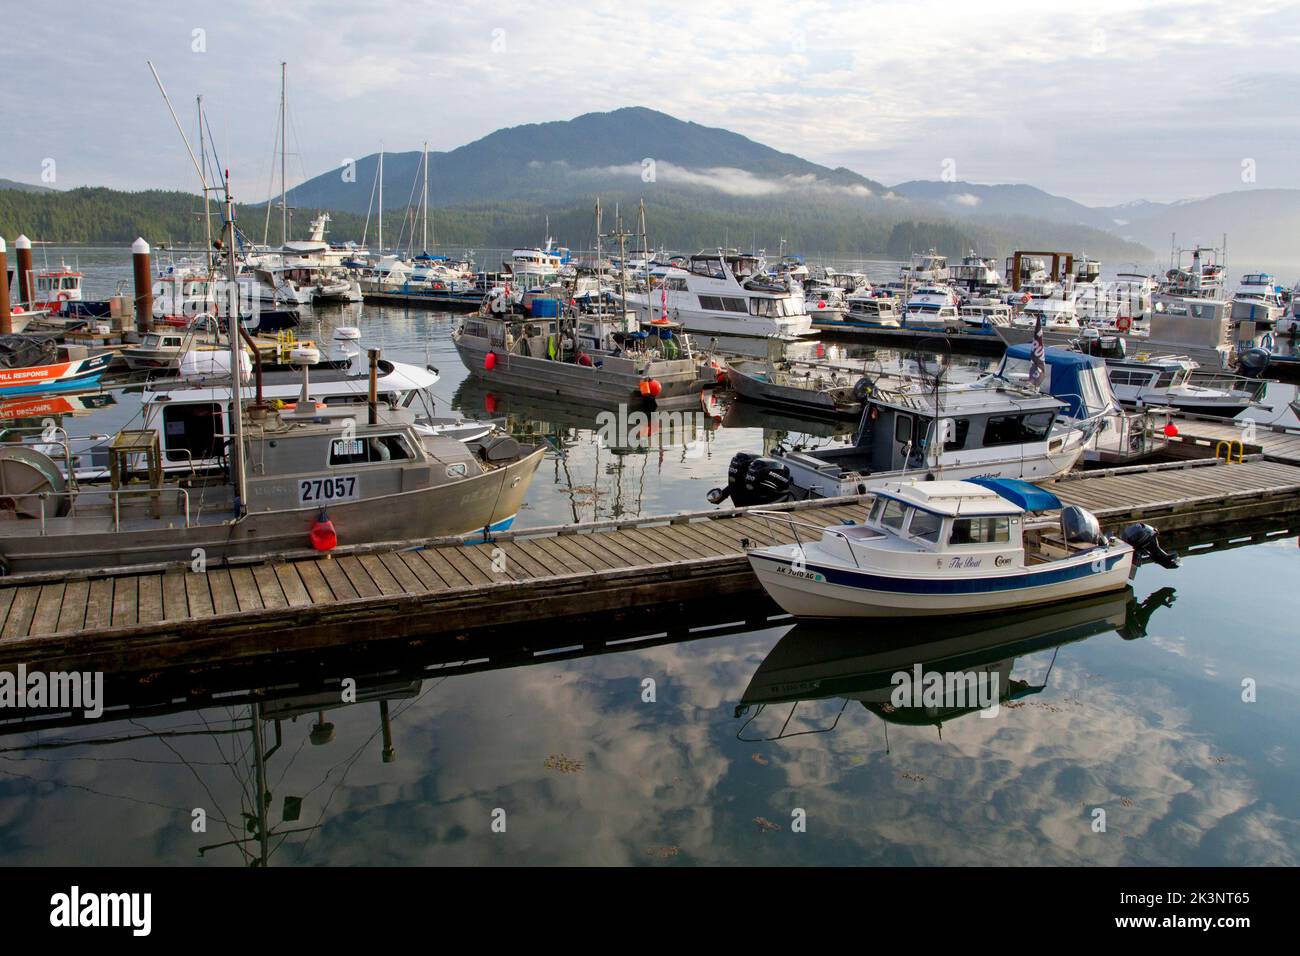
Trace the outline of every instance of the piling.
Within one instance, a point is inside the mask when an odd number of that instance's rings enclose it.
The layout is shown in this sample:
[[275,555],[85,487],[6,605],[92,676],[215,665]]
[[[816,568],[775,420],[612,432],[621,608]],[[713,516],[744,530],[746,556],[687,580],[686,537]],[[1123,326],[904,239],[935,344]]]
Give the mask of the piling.
[[4,239],[0,236],[0,334],[8,335],[13,333],[8,276],[7,248]]
[[137,331],[143,334],[149,332],[152,324],[153,308],[152,274],[149,244],[141,237],[132,244],[132,254],[134,278],[134,291],[135,323]]
[[34,308],[34,293],[33,284],[34,270],[31,241],[24,235],[20,235],[15,241],[15,248],[17,255],[17,273],[19,285],[19,301],[26,309],[30,310]]

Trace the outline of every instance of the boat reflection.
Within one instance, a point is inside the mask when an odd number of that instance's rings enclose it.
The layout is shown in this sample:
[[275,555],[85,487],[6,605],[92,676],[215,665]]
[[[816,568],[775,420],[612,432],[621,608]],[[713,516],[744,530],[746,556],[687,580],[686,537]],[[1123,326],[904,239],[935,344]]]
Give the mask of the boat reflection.
[[[853,701],[890,724],[941,726],[954,718],[1023,700],[1045,690],[1060,647],[1102,634],[1117,633],[1126,640],[1144,637],[1153,612],[1173,604],[1174,590],[1166,586],[1138,601],[1131,590],[1012,613],[939,620],[927,624],[924,638],[916,639],[913,625],[906,624],[891,631],[883,628],[866,637],[860,624],[848,626],[826,622],[799,622],[775,645],[756,670],[733,715],[744,720],[736,736],[749,743],[831,731]],[[800,705],[820,700],[843,700],[830,725],[791,731],[791,724]],[[1046,673],[1036,681],[1014,675],[1017,658],[1052,649]],[[778,730],[770,734],[759,731],[765,724],[764,709],[775,704],[791,704],[789,710],[777,718]],[[921,675],[935,678],[929,691],[919,694]],[[918,693],[910,698],[904,691],[917,682]]]

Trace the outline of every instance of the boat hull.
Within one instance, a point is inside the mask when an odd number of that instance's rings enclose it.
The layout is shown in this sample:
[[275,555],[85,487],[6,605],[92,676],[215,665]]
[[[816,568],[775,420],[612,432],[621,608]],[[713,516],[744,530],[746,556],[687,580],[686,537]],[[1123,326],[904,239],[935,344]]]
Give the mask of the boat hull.
[[7,397],[92,387],[107,369],[112,359],[111,355],[106,354],[83,359],[18,369],[0,369],[0,396]]
[[[317,506],[265,512],[250,511],[241,521],[220,520],[222,504],[203,503],[197,490],[190,493],[191,512],[206,509],[205,522],[185,527],[182,515],[166,526],[167,521],[125,520],[121,530],[114,531],[109,517],[99,529],[88,522],[62,530],[72,518],[47,519],[47,534],[40,534],[37,522],[9,521],[0,530],[0,556],[8,573],[112,567],[195,560],[194,549],[201,549],[208,565],[236,558],[257,558],[310,548],[310,533],[322,510]],[[461,481],[353,502],[330,503],[327,510],[341,545],[393,542],[471,534],[487,528],[498,530],[509,525],[517,513],[546,450],[539,445],[514,462]]]
[[994,575],[974,576],[959,573],[904,577],[814,562],[797,545],[751,550],[747,557],[762,587],[783,610],[799,618],[819,619],[863,617],[942,616],[1000,611],[1011,608],[1041,605],[1125,588],[1134,553],[1127,545],[1117,544],[1104,551],[1087,552],[1071,559]]

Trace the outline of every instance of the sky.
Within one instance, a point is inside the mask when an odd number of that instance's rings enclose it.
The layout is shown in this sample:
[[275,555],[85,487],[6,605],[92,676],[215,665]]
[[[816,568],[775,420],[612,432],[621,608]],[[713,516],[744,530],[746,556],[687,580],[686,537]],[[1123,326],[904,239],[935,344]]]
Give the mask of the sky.
[[222,161],[231,168],[236,199],[257,202],[269,193],[282,61],[289,63],[289,185],[376,150],[452,149],[499,128],[630,106],[645,106],[709,126],[719,126],[827,166],[844,166],[888,185],[911,179],[1028,183],[1091,205],[1186,199],[1252,187],[1300,187],[1300,3],[1123,2],[819,2],[815,0],[701,4],[400,0],[270,2],[86,4],[47,0],[23,28],[23,49],[41,52],[36,64],[7,71],[0,116],[0,177],[31,183],[196,190],[199,181],[145,62],[152,59],[188,133],[196,130],[194,97],[202,93]]

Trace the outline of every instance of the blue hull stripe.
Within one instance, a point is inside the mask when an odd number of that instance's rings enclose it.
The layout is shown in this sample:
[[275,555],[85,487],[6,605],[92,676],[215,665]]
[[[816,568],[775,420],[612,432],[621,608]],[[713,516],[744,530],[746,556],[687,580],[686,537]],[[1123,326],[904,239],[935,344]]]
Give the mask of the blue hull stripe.
[[[804,568],[823,574],[828,583],[872,591],[915,594],[958,594],[989,593],[1046,586],[1089,577],[1100,572],[1093,572],[1091,560],[1069,567],[995,577],[938,579],[913,579],[883,576],[870,573],[809,564]],[[1125,555],[1119,554],[1105,558],[1105,570],[1110,572]],[[759,554],[761,558],[789,566],[790,560]]]
[[53,382],[37,383],[30,385],[0,388],[0,397],[6,397],[18,395],[41,394],[53,392],[85,389],[96,385],[102,376],[102,372],[98,372],[92,375],[76,378],[70,378],[60,379]]

